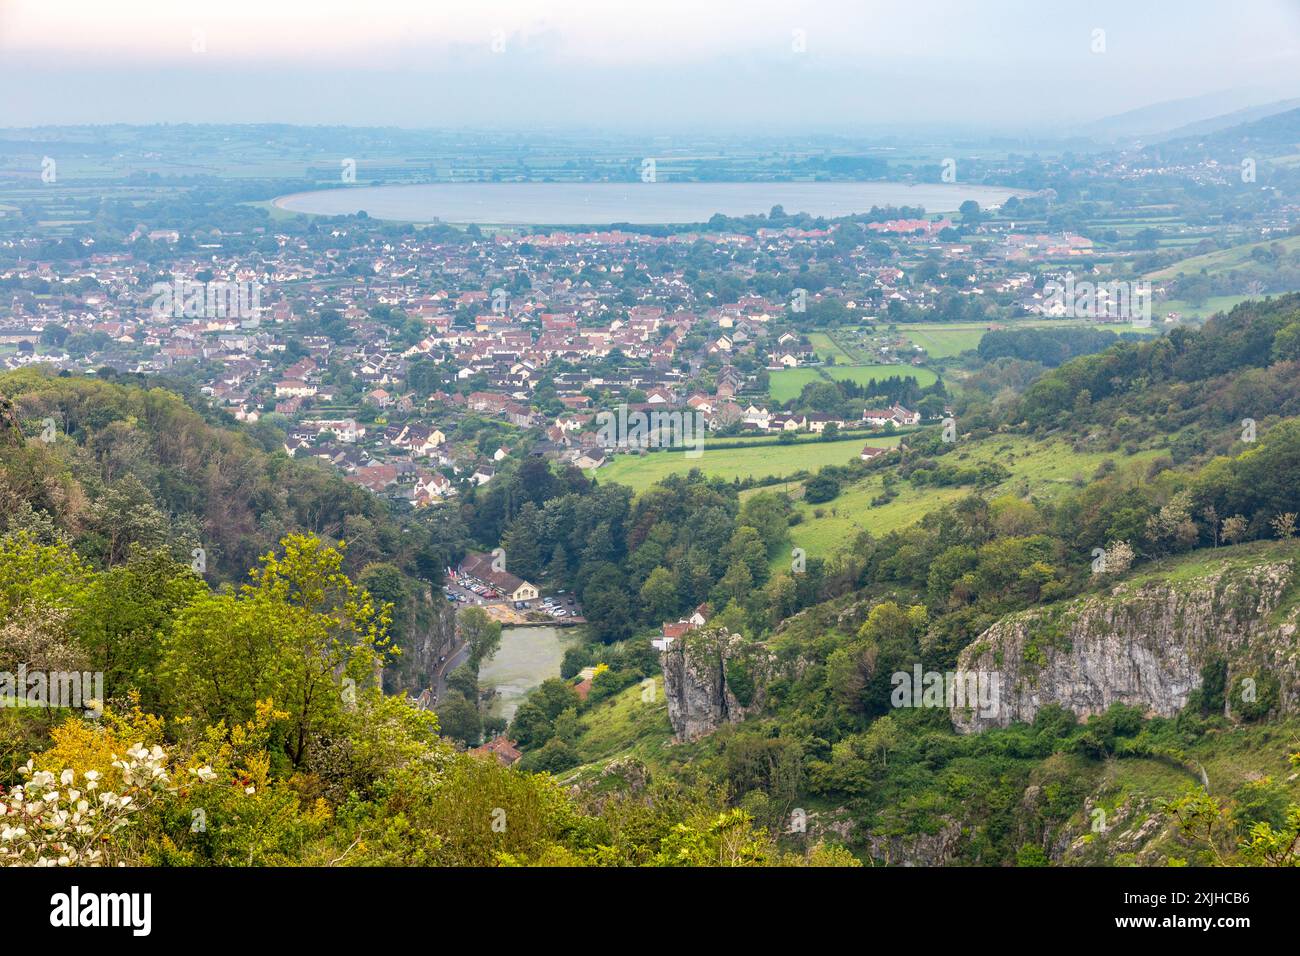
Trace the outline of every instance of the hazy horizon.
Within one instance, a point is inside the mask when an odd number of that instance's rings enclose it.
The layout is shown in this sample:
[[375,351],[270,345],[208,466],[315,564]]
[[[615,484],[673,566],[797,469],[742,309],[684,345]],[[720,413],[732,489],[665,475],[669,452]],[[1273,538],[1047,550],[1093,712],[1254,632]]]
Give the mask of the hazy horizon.
[[667,130],[877,132],[929,129],[996,134],[1057,131],[1149,105],[1216,94],[1224,112],[1300,93],[1300,2],[1263,0],[1229,10],[1208,0],[1181,3],[1176,14],[1112,1],[1045,8],[1026,0],[842,3],[659,3],[638,14],[593,0],[440,5],[435,11],[411,0],[376,0],[361,19],[343,3],[138,1],[128,11],[82,0],[0,0],[0,79],[13,93],[0,108],[0,126],[131,123],[276,123],[424,128]]

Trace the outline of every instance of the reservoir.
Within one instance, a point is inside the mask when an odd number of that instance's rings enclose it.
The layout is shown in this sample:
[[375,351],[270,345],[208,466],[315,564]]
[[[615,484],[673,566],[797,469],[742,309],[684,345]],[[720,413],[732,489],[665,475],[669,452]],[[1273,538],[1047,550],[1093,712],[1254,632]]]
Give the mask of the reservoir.
[[496,690],[498,695],[492,702],[490,714],[510,720],[528,694],[548,678],[559,677],[564,650],[577,639],[567,629],[545,626],[503,628],[500,646],[496,654],[481,665],[479,677],[480,687]]
[[734,216],[764,213],[780,204],[787,213],[802,212],[826,218],[870,211],[873,206],[921,206],[928,212],[952,212],[970,198],[984,207],[1001,205],[1006,199],[1021,192],[1007,188],[957,184],[914,184],[890,182],[706,183],[456,183],[420,185],[356,186],[299,193],[277,198],[274,205],[287,211],[325,215],[346,215],[364,211],[372,218],[408,222],[475,223],[489,225],[606,225],[617,223],[648,225],[703,223],[717,213]]

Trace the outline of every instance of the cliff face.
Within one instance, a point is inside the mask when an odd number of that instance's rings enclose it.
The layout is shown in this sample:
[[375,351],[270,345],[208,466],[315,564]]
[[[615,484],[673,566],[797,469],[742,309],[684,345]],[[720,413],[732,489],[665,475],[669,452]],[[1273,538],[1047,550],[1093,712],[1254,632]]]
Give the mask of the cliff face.
[[[1191,692],[1201,686],[1203,666],[1219,658],[1227,663],[1228,711],[1234,710],[1232,694],[1263,695],[1282,713],[1300,709],[1300,648],[1297,643],[1297,608],[1280,610],[1297,574],[1291,560],[1261,558],[1258,563],[1210,562],[1205,573],[1117,586],[1107,595],[1089,597],[1011,616],[994,624],[959,655],[959,670],[997,675],[1000,701],[991,715],[960,707],[949,708],[954,725],[963,734],[1030,720],[1047,704],[1059,704],[1082,718],[1105,711],[1114,703],[1138,706],[1150,716],[1173,717],[1187,702]],[[1243,677],[1253,682],[1250,691],[1241,691]]]
[[676,737],[680,741],[692,740],[711,733],[724,723],[737,722],[761,708],[771,665],[770,656],[761,646],[723,630],[707,629],[689,632],[673,643],[661,656],[669,717]]

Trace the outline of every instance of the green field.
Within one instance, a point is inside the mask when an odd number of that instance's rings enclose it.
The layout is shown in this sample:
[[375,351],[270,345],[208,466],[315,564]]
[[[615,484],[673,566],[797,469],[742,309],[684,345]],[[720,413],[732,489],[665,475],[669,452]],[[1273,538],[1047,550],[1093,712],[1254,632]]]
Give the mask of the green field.
[[837,343],[833,339],[827,332],[811,332],[807,337],[819,359],[823,361],[833,359],[836,364],[843,364],[852,365],[857,359]]
[[948,324],[930,323],[928,324],[901,324],[897,326],[898,330],[916,345],[922,346],[932,358],[945,358],[957,355],[964,351],[976,349],[987,328],[987,323],[960,323]]
[[861,385],[895,376],[915,378],[921,387],[927,387],[937,381],[937,375],[931,369],[901,364],[891,365],[876,364],[852,366],[805,367],[780,370],[769,374],[769,395],[776,402],[783,403],[798,396],[806,384],[819,381],[837,381],[848,380]]
[[623,484],[639,492],[671,474],[688,472],[697,468],[705,474],[730,480],[751,478],[780,477],[803,470],[814,471],[828,464],[842,465],[856,459],[865,443],[880,447],[895,447],[900,436],[881,436],[864,439],[860,437],[829,442],[807,441],[791,445],[768,444],[755,447],[708,450],[707,444],[701,457],[690,458],[681,450],[654,451],[641,456],[628,454],[615,456],[611,463],[593,474],[602,482]]
[[[886,504],[874,507],[869,503],[883,492],[883,477],[878,474],[848,488],[830,502],[814,505],[799,501],[796,506],[803,520],[791,529],[792,543],[814,557],[827,557],[847,546],[862,529],[878,536],[914,523],[927,513],[972,492],[970,488],[915,488],[907,481],[897,483],[898,496]],[[946,457],[960,464],[996,461],[1013,473],[1010,479],[984,492],[990,497],[1011,493],[1049,497],[1070,486],[1078,478],[1090,478],[1105,459],[1111,459],[1122,468],[1126,463],[1150,461],[1162,452],[1150,449],[1128,457],[1121,451],[1076,452],[1064,442],[1038,443],[1021,436],[989,438]],[[788,558],[779,555],[773,566],[788,564]],[[797,494],[799,482],[782,488]]]
[[1185,259],[1165,268],[1149,273],[1144,277],[1150,280],[1167,280],[1183,275],[1195,275],[1204,271],[1209,277],[1232,270],[1256,271],[1267,272],[1268,268],[1250,258],[1252,251],[1258,248],[1266,249],[1275,244],[1280,244],[1289,254],[1300,250],[1300,235],[1240,245]]
[[1234,306],[1250,298],[1245,295],[1230,295],[1226,296],[1211,296],[1201,303],[1194,305],[1188,301],[1171,299],[1163,301],[1153,307],[1153,319],[1161,319],[1169,313],[1178,313],[1185,319],[1191,318],[1204,319],[1220,312],[1230,311]]
[[[988,322],[962,322],[958,323],[913,323],[897,324],[897,330],[915,344],[925,348],[930,358],[939,359],[954,357],[964,351],[976,349],[988,329]],[[1096,325],[1091,322],[1081,319],[1053,319],[1031,318],[999,320],[998,324],[1007,330],[1030,328],[1055,328]],[[1152,332],[1149,328],[1119,325],[1108,325],[1104,327],[1116,332]],[[1161,306],[1161,313],[1172,310]]]

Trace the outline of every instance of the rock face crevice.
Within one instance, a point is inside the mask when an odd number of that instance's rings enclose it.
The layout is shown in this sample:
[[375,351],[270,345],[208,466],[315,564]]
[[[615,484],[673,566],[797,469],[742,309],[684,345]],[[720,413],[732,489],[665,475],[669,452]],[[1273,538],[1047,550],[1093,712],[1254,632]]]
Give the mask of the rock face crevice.
[[711,733],[724,723],[736,723],[762,708],[765,698],[765,687],[771,668],[771,656],[762,646],[722,629],[707,629],[688,632],[660,654],[670,722],[678,741],[693,740]]
[[1190,581],[1153,581],[1115,586],[1108,594],[1083,598],[1010,616],[991,626],[959,655],[959,670],[997,674],[999,701],[991,714],[955,707],[949,710],[957,731],[967,733],[1031,721],[1046,704],[1058,704],[1081,718],[1104,712],[1115,702],[1139,707],[1149,716],[1173,717],[1201,684],[1204,665],[1219,658],[1227,663],[1229,684],[1244,674],[1262,674],[1277,687],[1277,710],[1288,713],[1300,707],[1300,653],[1296,638],[1296,609],[1278,617],[1277,612],[1296,575],[1291,562],[1271,561],[1248,567],[1225,566]]

